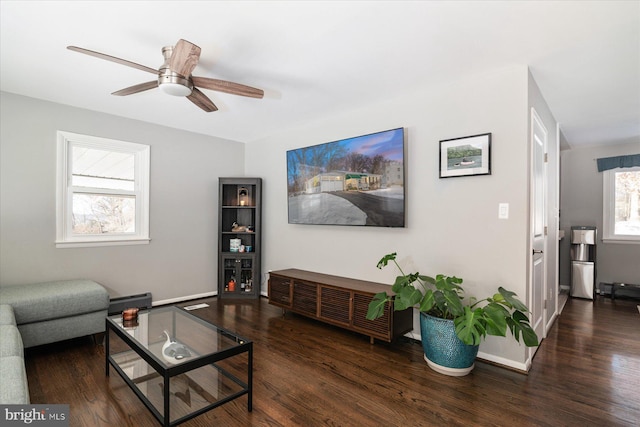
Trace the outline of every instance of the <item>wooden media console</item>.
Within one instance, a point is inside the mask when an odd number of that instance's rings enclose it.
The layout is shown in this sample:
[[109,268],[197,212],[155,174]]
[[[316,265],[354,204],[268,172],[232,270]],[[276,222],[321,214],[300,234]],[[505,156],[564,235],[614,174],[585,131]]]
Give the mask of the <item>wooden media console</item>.
[[388,303],[383,316],[373,321],[365,319],[368,306],[374,295],[381,292],[390,292],[390,286],[378,283],[342,277],[295,269],[287,269],[270,272],[268,287],[268,295],[269,303],[282,308],[284,314],[286,310],[369,336],[372,344],[375,338],[389,342],[413,329],[413,310],[394,311],[392,302]]

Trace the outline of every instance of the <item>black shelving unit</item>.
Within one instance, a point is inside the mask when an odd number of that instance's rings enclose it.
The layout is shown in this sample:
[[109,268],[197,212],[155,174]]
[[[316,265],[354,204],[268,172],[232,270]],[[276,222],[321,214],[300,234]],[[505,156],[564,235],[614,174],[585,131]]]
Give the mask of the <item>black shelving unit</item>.
[[260,294],[261,254],[262,247],[261,243],[261,210],[262,178],[219,178],[219,198],[218,251],[219,255],[218,266],[218,297],[223,298],[258,298]]

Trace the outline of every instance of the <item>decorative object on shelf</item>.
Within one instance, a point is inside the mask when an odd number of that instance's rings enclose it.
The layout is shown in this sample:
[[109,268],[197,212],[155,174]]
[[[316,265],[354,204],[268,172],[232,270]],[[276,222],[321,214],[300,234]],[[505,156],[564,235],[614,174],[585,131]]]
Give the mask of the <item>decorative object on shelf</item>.
[[248,188],[243,186],[238,188],[238,205],[241,206],[250,206],[250,193]]
[[237,238],[232,238],[234,239],[230,239],[230,252],[239,252],[240,247],[242,243],[242,240]]
[[491,133],[476,135],[440,141],[440,178],[457,177],[475,175],[491,175]]
[[250,226],[244,226],[240,225],[236,222],[233,222],[231,230],[233,232],[248,232]]
[[396,261],[397,253],[386,254],[376,265],[380,270],[391,261],[395,264],[401,275],[397,277],[392,289],[396,296],[392,297],[385,292],[377,293],[369,303],[366,319],[375,320],[383,315],[385,306],[393,300],[394,310],[404,310],[408,308],[418,308],[421,316],[421,336],[425,359],[430,367],[437,372],[453,376],[467,375],[473,368],[479,344],[487,335],[506,336],[507,326],[518,343],[521,335],[526,346],[532,347],[538,345],[538,338],[527,317],[528,308],[517,298],[516,294],[499,286],[497,294],[481,300],[471,297],[466,303],[464,290],[460,285],[463,280],[454,276],[438,275],[434,278],[416,273],[405,274]]
[[174,364],[178,363],[182,360],[192,355],[188,348],[184,345],[177,342],[170,337],[168,331],[164,330],[163,332],[166,337],[166,340],[162,348],[162,355],[165,360],[170,363]]

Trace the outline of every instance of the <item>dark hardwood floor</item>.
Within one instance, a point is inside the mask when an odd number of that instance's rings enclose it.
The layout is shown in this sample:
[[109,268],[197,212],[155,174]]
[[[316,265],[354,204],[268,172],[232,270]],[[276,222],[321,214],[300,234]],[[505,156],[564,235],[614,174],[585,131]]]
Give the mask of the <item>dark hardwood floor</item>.
[[[197,315],[254,340],[254,386],[253,411],[248,413],[246,395],[187,422],[183,426],[558,426],[638,426],[640,422],[640,314],[636,306],[639,301],[598,298],[596,302],[570,299],[536,355],[529,376],[478,361],[471,375],[460,378],[447,377],[431,371],[424,362],[420,344],[406,339],[392,344],[369,344],[369,338],[288,313],[283,318],[280,309],[269,305],[264,298],[257,301],[227,302],[213,298],[196,301],[210,304],[209,308],[191,311]],[[70,426],[155,426],[160,425],[112,368],[110,377],[105,376],[104,347],[84,338],[26,350],[26,362],[32,403],[70,404]]]

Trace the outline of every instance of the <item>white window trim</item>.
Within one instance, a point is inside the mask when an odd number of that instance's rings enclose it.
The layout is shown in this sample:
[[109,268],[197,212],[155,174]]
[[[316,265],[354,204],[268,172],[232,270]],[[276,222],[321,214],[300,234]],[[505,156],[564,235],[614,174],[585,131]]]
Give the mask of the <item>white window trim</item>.
[[640,167],[635,167],[631,168],[618,168],[607,170],[603,172],[603,228],[602,241],[608,243],[635,244],[640,244],[640,237],[633,235],[624,235],[614,234],[615,226],[615,173],[622,171],[640,171]]
[[[78,134],[62,131],[57,131],[57,161],[56,204],[56,248],[64,248],[148,244],[150,240],[149,233],[149,187],[150,147],[146,145],[91,136]],[[70,146],[75,143],[87,147],[109,150],[113,151],[120,150],[134,154],[135,159],[136,205],[136,234],[80,236],[72,234],[71,216],[73,191],[71,187],[72,170],[69,166],[71,153]]]

